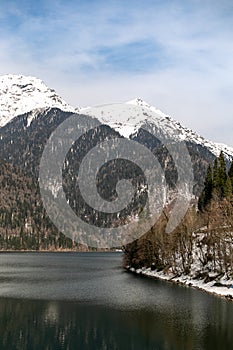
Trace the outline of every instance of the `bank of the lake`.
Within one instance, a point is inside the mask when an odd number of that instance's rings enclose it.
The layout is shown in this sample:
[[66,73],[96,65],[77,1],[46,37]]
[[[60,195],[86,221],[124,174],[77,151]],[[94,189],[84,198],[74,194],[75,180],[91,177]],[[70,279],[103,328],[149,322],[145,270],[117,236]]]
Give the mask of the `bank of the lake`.
[[208,293],[223,297],[233,302],[233,279],[228,279],[225,275],[219,280],[214,279],[214,273],[212,280],[208,282],[205,281],[205,279],[195,278],[191,278],[190,276],[186,275],[177,276],[177,275],[170,273],[165,274],[163,271],[152,270],[151,268],[146,268],[136,269],[128,267],[127,268],[130,272],[148,277],[153,279],[157,279],[173,283],[179,284],[184,286],[191,287],[204,291]]

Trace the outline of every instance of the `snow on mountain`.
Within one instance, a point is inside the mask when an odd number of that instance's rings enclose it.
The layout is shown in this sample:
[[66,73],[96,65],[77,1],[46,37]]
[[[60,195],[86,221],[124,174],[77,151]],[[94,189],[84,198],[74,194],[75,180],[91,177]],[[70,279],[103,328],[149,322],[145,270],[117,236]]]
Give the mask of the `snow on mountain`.
[[216,143],[212,141],[206,139],[198,134],[192,130],[183,126],[178,122],[174,120],[171,116],[164,113],[160,110],[155,107],[151,106],[147,103],[141,99],[138,98],[127,102],[128,104],[137,105],[148,109],[157,114],[159,118],[157,120],[159,126],[164,128],[171,132],[175,135],[176,134],[180,140],[189,141],[207,147],[211,152],[217,156],[223,151],[227,157],[233,158],[233,148],[221,143]]
[[16,116],[29,112],[36,109],[57,107],[64,111],[68,111],[75,112],[75,109],[67,103],[59,96],[58,96],[54,90],[47,87],[43,81],[37,78],[29,76],[17,75],[10,75],[6,75],[0,76],[0,127],[4,126],[12,119]]
[[114,109],[116,105],[110,106],[107,109],[107,113],[105,112],[105,108],[98,113],[98,109],[91,108],[90,111],[86,108],[79,111],[82,113],[92,115],[95,110],[98,114],[99,115],[95,115],[101,122],[108,125],[117,131],[123,136],[128,138],[135,133],[142,127],[146,125],[152,132],[156,130],[156,127],[161,128],[164,132],[169,134],[172,138],[199,144],[209,149],[213,154],[218,156],[222,150],[226,157],[232,159],[233,157],[233,148],[227,146],[223,144],[215,143],[206,139],[190,129],[183,126],[178,122],[174,120],[171,116],[167,115],[157,108],[150,105],[141,99],[140,98],[136,98],[125,103],[129,106],[140,106],[142,109],[142,113],[135,113],[135,109],[133,107],[131,112],[130,107],[126,111],[118,109],[118,113],[115,113]]
[[[140,127],[146,126],[150,128],[152,133],[158,127],[176,139],[193,142],[206,147],[215,155],[219,155],[221,149],[227,158],[233,158],[233,148],[207,140],[190,129],[184,127],[178,122],[174,120],[171,116],[167,115],[157,108],[150,105],[139,98],[126,102],[127,108],[127,113],[123,108],[121,113],[115,113],[107,108],[107,112],[99,113],[100,109],[96,109],[97,115],[92,115],[95,108],[74,108],[67,103],[52,89],[48,88],[42,80],[31,76],[15,75],[8,75],[0,76],[0,127],[4,126],[16,116],[31,112],[28,118],[28,126],[37,115],[45,109],[56,107],[64,111],[71,111],[69,112],[88,114],[98,118],[101,122],[108,125],[117,131],[122,135],[127,138],[136,133]],[[135,113],[133,106],[137,106],[141,107],[143,113]],[[132,110],[128,107],[132,105]]]

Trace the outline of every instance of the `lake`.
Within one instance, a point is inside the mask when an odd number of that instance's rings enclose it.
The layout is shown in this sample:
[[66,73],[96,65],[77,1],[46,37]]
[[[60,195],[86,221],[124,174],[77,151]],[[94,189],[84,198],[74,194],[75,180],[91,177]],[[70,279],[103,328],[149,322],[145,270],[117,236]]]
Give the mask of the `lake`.
[[0,350],[21,350],[29,349],[36,350],[64,349],[69,350],[96,350],[134,350],[158,350],[163,349],[170,350],[207,349],[215,350],[233,349],[233,303],[215,296],[190,288],[134,275],[123,270],[121,266],[122,253],[0,253]]

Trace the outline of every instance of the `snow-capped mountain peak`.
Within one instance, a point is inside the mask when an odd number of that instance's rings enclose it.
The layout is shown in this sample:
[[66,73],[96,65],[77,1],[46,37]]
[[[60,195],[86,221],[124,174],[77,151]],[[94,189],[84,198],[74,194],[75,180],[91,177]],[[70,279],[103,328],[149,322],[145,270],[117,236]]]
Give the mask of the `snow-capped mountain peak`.
[[142,99],[140,98],[136,98],[126,102],[127,104],[143,107],[147,108],[154,111],[155,112],[159,114],[164,115],[164,113],[160,110],[157,108],[153,106],[152,106]]
[[[64,101],[54,90],[47,87],[43,81],[37,78],[30,76],[16,75],[11,74],[0,76],[0,127],[2,127],[11,121],[15,117],[30,112],[27,125],[29,126],[31,122],[40,111],[55,107],[65,111],[90,115],[99,119],[101,123],[108,125],[117,131],[122,135],[127,138],[136,133],[140,128],[147,127],[152,133],[156,131],[156,127],[161,129],[175,139],[196,143],[208,148],[217,157],[222,150],[227,158],[233,158],[233,149],[225,145],[212,142],[207,140],[190,129],[185,127],[168,115],[164,113],[159,109],[151,105],[139,98],[134,99],[123,104],[118,104],[121,105],[117,113],[114,104],[102,109],[98,108],[74,108]],[[139,113],[135,112],[135,106],[140,108]]]
[[[117,113],[115,109],[116,105],[110,105],[105,108],[90,108],[81,109],[80,113],[88,114],[99,119],[103,123],[108,125],[117,131],[123,136],[127,138],[136,133],[141,128],[146,125],[146,129],[151,131],[153,135],[157,127],[161,129],[166,134],[176,140],[180,140],[197,144],[207,148],[216,156],[218,156],[222,150],[226,157],[232,159],[233,157],[233,148],[227,146],[223,144],[219,144],[206,139],[190,129],[183,126],[169,115],[165,114],[159,109],[149,104],[140,98],[136,98],[127,102],[126,101],[127,108],[117,108]],[[141,107],[141,113],[135,113],[135,109],[133,106]],[[128,107],[132,105],[132,109]]]
[[[178,122],[171,117],[171,116],[164,113],[160,110],[155,107],[151,106],[146,102],[139,98],[135,99],[127,102],[127,104],[130,104],[142,107],[148,109],[154,113],[157,114],[158,118],[156,118],[159,125],[161,127],[165,130],[167,129],[168,132],[172,132],[173,136],[175,136],[179,139],[185,141],[193,142],[199,144],[208,148],[211,152],[217,156],[218,156],[222,150],[227,158],[233,158],[233,148],[221,143],[217,143],[208,140],[198,134],[192,130],[183,126]],[[155,121],[154,117],[149,119]]]
[[63,100],[54,90],[47,87],[43,81],[37,78],[30,76],[16,75],[11,74],[7,75],[0,76],[0,128],[6,124],[17,115],[21,115],[23,114],[39,108],[48,108],[56,107],[61,109],[64,111],[69,111],[73,112],[76,110]]

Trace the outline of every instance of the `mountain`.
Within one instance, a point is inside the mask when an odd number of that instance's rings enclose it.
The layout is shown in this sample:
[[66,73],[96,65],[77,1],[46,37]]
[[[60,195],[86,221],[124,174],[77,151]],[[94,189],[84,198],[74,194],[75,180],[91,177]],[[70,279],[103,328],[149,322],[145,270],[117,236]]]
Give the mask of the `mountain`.
[[[71,112],[89,115],[89,108],[74,108],[64,101],[54,90],[47,87],[43,81],[35,77],[9,74],[9,75],[0,76],[0,127],[4,126],[16,117],[30,112],[27,117],[27,124],[24,126],[29,126],[32,120],[38,115],[43,114],[46,109],[57,108],[64,112]],[[139,106],[144,110],[143,116],[131,115],[127,116],[123,115],[106,114],[94,115],[102,122],[118,132],[123,136],[127,138],[134,134],[148,122],[152,124],[157,125],[167,132],[173,137],[188,142],[192,142],[207,148],[217,157],[222,150],[226,157],[231,159],[233,155],[233,148],[207,140],[190,129],[186,128],[176,121],[170,116],[165,114],[159,109],[150,105],[141,99],[137,98],[127,102],[128,105]]]
[[[194,189],[193,193],[197,196],[199,196],[203,187],[204,178],[208,164],[213,162],[216,157],[223,151],[228,167],[233,157],[233,149],[225,145],[221,145],[207,140],[190,129],[183,126],[168,115],[165,114],[160,110],[152,106],[140,99],[134,99],[126,103],[124,108],[118,104],[106,105],[101,107],[80,109],[79,113],[84,113],[89,116],[96,117],[100,122],[109,126],[125,138],[135,141],[147,147],[158,159],[165,173],[166,180],[171,190],[175,189],[178,175],[175,163],[171,155],[166,147],[156,135],[162,130],[164,135],[168,135],[171,142],[181,141],[185,143],[192,161],[194,180]],[[134,108],[139,106],[140,109]]]
[[[158,109],[149,105],[141,99],[137,99],[127,102],[127,113],[114,113],[114,111],[106,113],[100,109],[85,108],[76,110],[61,99],[54,91],[50,89],[40,80],[36,78],[12,75],[7,75],[0,78],[1,84],[0,106],[2,110],[0,120],[0,157],[20,167],[29,175],[37,179],[40,159],[46,142],[53,131],[75,112],[77,117],[77,128],[80,118],[91,119],[95,117],[106,126],[97,132],[102,141],[117,135],[139,142],[151,150],[158,158],[165,173],[166,179],[170,188],[175,188],[177,176],[176,168],[173,160],[168,151],[154,135],[159,127],[174,140],[181,140],[185,142],[189,151],[192,160],[194,171],[194,193],[198,196],[201,192],[207,167],[222,150],[229,164],[233,156],[233,149],[224,145],[220,145],[205,139],[189,129],[184,127],[178,122]],[[89,148],[96,143],[86,135],[87,148]],[[134,106],[140,106],[142,113],[136,115]],[[81,151],[76,149],[73,154],[77,156]],[[130,106],[132,106],[132,112],[130,112]]]
[[[54,90],[47,87],[43,81],[37,78],[29,76],[17,75],[8,74],[0,77],[0,127],[5,125],[9,122],[16,116],[35,110],[37,110],[37,114],[42,108],[50,108],[54,107],[59,108],[64,111],[74,112],[76,110],[65,102]],[[31,119],[33,116],[31,114]],[[30,123],[30,120],[27,121]]]
[[[233,149],[224,145],[219,145],[206,140],[191,130],[184,127],[179,123],[156,108],[149,105],[140,99],[130,101],[126,104],[128,111],[132,105],[132,113],[126,114],[102,113],[101,108],[93,114],[93,109],[75,109],[62,100],[54,91],[50,89],[39,79],[31,77],[8,75],[0,78],[0,157],[21,171],[26,178],[31,178],[34,184],[38,181],[40,161],[45,145],[51,134],[57,127],[71,116],[75,118],[75,128],[79,129],[80,125],[84,122],[88,124],[95,118],[99,119],[100,125],[82,135],[72,146],[67,154],[63,170],[63,186],[67,201],[75,213],[82,217],[84,221],[105,227],[111,227],[112,223],[118,224],[127,217],[140,211],[146,198],[143,193],[137,198],[136,187],[144,183],[143,174],[137,169],[133,163],[116,160],[107,164],[103,168],[98,175],[98,191],[105,200],[112,201],[117,198],[116,185],[120,179],[126,178],[132,181],[135,188],[134,204],[138,202],[138,206],[130,205],[119,213],[108,214],[100,213],[88,206],[81,196],[77,182],[77,176],[81,162],[85,155],[89,151],[100,142],[110,140],[114,138],[128,138],[145,146],[157,157],[165,174],[167,185],[171,192],[176,190],[177,170],[173,159],[168,150],[156,136],[156,128],[161,128],[175,140],[181,140],[185,142],[191,158],[194,175],[194,195],[199,196],[202,190],[207,167],[222,150],[229,163],[233,157]],[[58,185],[55,177],[48,187],[52,197],[57,195],[61,189]],[[135,106],[140,106],[143,112],[139,115],[135,114]],[[60,145],[64,145],[65,141],[61,136]],[[91,240],[89,245],[94,247]]]
[[[164,132],[169,134],[175,140],[180,140],[207,148],[213,155],[218,156],[222,150],[226,158],[232,159],[233,155],[233,148],[223,144],[213,142],[206,139],[190,129],[183,126],[172,118],[172,117],[164,113],[159,109],[150,105],[146,102],[139,98],[137,98],[126,102],[126,104],[141,107],[143,114],[135,114],[133,108],[131,115],[128,109],[126,113],[104,113],[104,109],[97,115],[95,115],[101,122],[108,125],[112,128],[117,131],[123,136],[127,138],[131,138],[142,128],[146,125],[148,131],[148,124],[150,124],[152,133],[153,135],[153,127],[156,126],[160,127]],[[80,113],[84,113],[88,115],[92,115],[88,108],[80,109]]]
[[[29,126],[32,119],[42,112],[47,108],[57,108],[65,112],[71,112],[75,113],[88,114],[88,108],[74,108],[64,101],[54,90],[47,87],[43,81],[35,77],[9,74],[0,76],[0,128],[11,121],[14,117],[34,111],[27,120],[27,126]],[[176,121],[170,116],[164,113],[159,109],[150,105],[141,99],[137,98],[126,103],[130,105],[140,106],[145,111],[144,118],[138,117],[134,115],[129,116],[119,115],[114,120],[114,115],[99,115],[98,118],[103,123],[108,125],[125,137],[129,138],[133,134],[147,122],[153,123],[158,125],[168,132],[182,140],[195,143],[208,148],[217,157],[222,149],[226,156],[233,157],[233,148],[225,145],[207,140],[190,129],[186,128]],[[154,114],[150,116],[150,110]],[[154,113],[157,115],[155,119]]]

